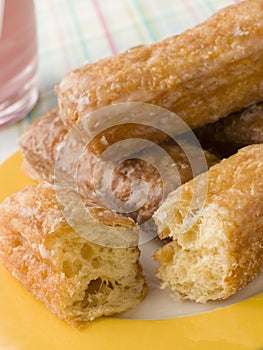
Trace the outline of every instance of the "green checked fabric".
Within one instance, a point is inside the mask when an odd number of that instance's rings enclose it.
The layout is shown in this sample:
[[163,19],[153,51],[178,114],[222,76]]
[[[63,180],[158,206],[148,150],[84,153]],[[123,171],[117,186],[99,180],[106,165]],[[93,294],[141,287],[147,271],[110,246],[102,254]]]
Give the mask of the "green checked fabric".
[[39,51],[39,85],[40,95],[38,103],[30,114],[22,121],[14,125],[0,129],[0,163],[18,149],[17,140],[22,131],[37,117],[56,105],[56,99],[53,91],[56,84],[71,70],[88,62],[93,62],[103,57],[119,53],[139,44],[150,43],[181,32],[202,21],[219,9],[238,1],[229,0],[103,0],[35,0],[38,29]]

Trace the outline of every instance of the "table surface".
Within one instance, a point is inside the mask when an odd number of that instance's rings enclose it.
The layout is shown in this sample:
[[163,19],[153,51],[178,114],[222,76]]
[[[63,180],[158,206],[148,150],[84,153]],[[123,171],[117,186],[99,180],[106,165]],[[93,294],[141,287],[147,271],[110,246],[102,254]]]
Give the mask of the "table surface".
[[38,29],[39,57],[39,99],[37,104],[24,120],[13,125],[0,128],[0,164],[8,157],[18,149],[17,140],[25,128],[37,117],[56,105],[56,98],[54,94],[54,88],[69,71],[88,62],[93,62],[103,57],[116,54],[124,51],[131,47],[141,44],[147,44],[181,32],[202,21],[219,9],[238,1],[232,0],[86,0],[35,0],[35,4]]

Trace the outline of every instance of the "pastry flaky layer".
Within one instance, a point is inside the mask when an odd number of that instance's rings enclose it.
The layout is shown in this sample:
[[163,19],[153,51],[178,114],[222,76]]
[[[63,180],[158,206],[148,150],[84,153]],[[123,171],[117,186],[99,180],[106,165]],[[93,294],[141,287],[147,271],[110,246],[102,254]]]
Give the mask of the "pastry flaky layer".
[[[110,209],[119,210],[140,224],[144,223],[152,217],[153,213],[159,206],[167,194],[199,173],[204,171],[218,160],[214,155],[195,146],[185,143],[183,148],[171,139],[170,143],[164,143],[159,146],[146,147],[142,152],[134,154],[128,159],[114,163],[112,159],[104,160],[99,156],[93,153],[92,149],[87,149],[77,156],[77,165],[68,155],[62,163],[65,178],[74,172],[74,167],[78,169],[78,175],[77,180],[79,193],[85,198],[93,197],[95,201],[99,202],[100,198],[96,197],[96,190],[104,189],[102,203],[111,196],[125,205],[122,209],[107,202]],[[48,112],[38,119],[24,132],[19,141],[25,160],[23,167],[24,172],[32,178],[38,181],[56,182],[55,175],[55,168],[56,160],[63,153],[63,148],[70,148],[64,152],[74,154],[73,148],[77,143],[67,140],[68,131],[60,119],[58,110],[54,109]],[[195,175],[192,168],[191,158],[194,159]],[[197,162],[199,156],[200,160],[199,169]],[[102,184],[106,178],[106,184]],[[141,182],[145,184],[140,187]]]
[[263,101],[260,102],[233,114],[214,123],[206,125],[196,130],[197,136],[202,139],[210,142],[211,143],[215,142],[228,143],[239,146],[245,146],[250,144],[263,143]]
[[183,298],[203,302],[209,300],[224,299],[236,292],[259,274],[263,267],[263,144],[247,146],[241,149],[238,153],[210,168],[208,172],[200,175],[169,195],[167,199],[154,215],[161,239],[169,237],[173,240],[155,253],[155,259],[160,265],[157,274],[161,281],[162,287],[170,287],[173,292]]
[[[217,120],[261,100],[263,91],[263,0],[248,0],[226,8],[216,13],[207,20],[182,34],[171,37],[157,43],[136,47],[116,56],[106,58],[94,63],[86,65],[69,73],[61,82],[56,89],[61,116],[65,123],[70,126],[99,108],[122,102],[146,102],[163,107],[175,113],[187,123],[192,129]],[[169,129],[173,132],[178,131],[171,118]],[[122,133],[126,136],[129,132],[129,128],[123,126]]]
[[[133,307],[144,298],[146,291],[146,285],[139,262],[140,253],[138,247],[122,248],[115,249],[98,245],[87,240],[73,230],[67,223],[57,202],[55,191],[53,185],[43,183],[38,185],[29,187],[7,198],[0,205],[0,257],[2,262],[15,278],[19,281],[50,310],[60,318],[66,321],[75,327],[79,327],[100,316],[118,313]],[[94,221],[90,220],[86,225],[87,230],[99,230],[99,226],[94,226]],[[113,223],[111,229],[113,234],[116,227]]]

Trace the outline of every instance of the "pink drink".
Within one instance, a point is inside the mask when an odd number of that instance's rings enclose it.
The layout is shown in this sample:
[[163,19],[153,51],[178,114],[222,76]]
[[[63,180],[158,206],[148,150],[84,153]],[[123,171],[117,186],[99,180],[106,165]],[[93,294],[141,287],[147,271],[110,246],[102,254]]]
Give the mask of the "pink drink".
[[[0,125],[2,125],[22,119],[32,108],[36,101],[38,96],[37,83],[37,50],[36,27],[33,0],[0,0]],[[1,15],[2,17],[2,29],[1,26]],[[1,11],[1,4],[2,6],[3,11]]]

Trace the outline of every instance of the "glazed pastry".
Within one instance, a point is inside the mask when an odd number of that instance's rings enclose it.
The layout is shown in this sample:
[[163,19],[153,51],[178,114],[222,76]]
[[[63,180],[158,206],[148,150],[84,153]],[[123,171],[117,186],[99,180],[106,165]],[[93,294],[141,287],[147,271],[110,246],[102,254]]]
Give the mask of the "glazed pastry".
[[211,167],[208,172],[198,176],[170,194],[163,204],[153,216],[158,227],[158,234],[161,239],[169,238],[173,240],[155,252],[155,259],[159,264],[157,275],[160,279],[162,288],[169,287],[174,294],[182,298],[200,302],[227,298],[251,281],[263,270],[263,169],[263,144],[244,147],[236,154]]
[[[247,0],[219,11],[204,22],[180,35],[174,36],[157,43],[136,47],[126,52],[113,57],[106,58],[94,63],[86,65],[69,73],[62,81],[56,89],[61,116],[64,122],[70,127],[80,120],[86,119],[86,130],[88,137],[104,124],[108,122],[108,117],[112,112],[111,108],[107,114],[107,108],[99,113],[99,120],[92,112],[107,106],[130,102],[146,102],[163,107],[175,113],[193,129],[215,121],[232,113],[261,100],[263,93],[263,0]],[[164,123],[166,128],[174,134],[182,131],[172,116]],[[153,136],[156,143],[162,142],[164,138],[162,134],[156,134],[154,130],[145,130],[141,128],[141,137]],[[116,117],[116,121],[123,121],[124,115],[128,115],[128,121],[133,119],[133,105],[128,104],[125,112]],[[118,135],[128,135],[131,124],[119,125]],[[164,116],[160,115],[158,119],[161,126]],[[148,114],[148,121],[153,118]],[[105,131],[106,138],[110,131]],[[146,122],[144,117],[141,122]],[[99,141],[96,146],[100,147]]]
[[206,140],[211,143],[216,142],[229,143],[237,145],[240,147],[243,146],[258,143],[263,143],[263,102],[260,102],[240,111],[229,116],[214,123],[206,125],[196,130],[196,133],[199,138],[203,140]]
[[58,109],[55,108],[45,113],[42,117],[37,119],[25,130],[20,138],[19,143],[24,155],[24,160],[22,168],[29,177],[39,182],[45,180],[53,182],[54,178],[54,169],[55,161],[59,151],[59,146],[68,132],[67,128],[62,123],[58,113]]
[[[77,180],[79,192],[83,198],[97,197],[93,190],[103,191],[101,200],[108,199],[107,205],[116,211],[123,212],[141,224],[149,220],[167,194],[183,183],[200,173],[216,162],[217,158],[214,155],[188,144],[183,149],[174,142],[162,144],[162,149],[166,157],[159,153],[158,146],[149,147],[137,154],[132,154],[132,159],[128,159],[115,163],[110,160],[103,160],[94,154],[90,149],[78,156],[78,164],[74,164],[73,149],[76,143],[66,145],[67,130],[59,117],[58,110],[55,109],[38,118],[22,135],[19,142],[24,158],[23,171],[34,180],[54,182],[55,176],[55,162],[64,146],[66,157],[62,165],[64,174],[74,173],[74,165],[78,170],[78,176]],[[189,156],[195,161],[195,165],[188,160]],[[110,181],[102,183],[105,178]],[[99,163],[100,167],[99,173],[97,167]],[[113,202],[109,202],[112,195]],[[195,172],[193,175],[193,164]]]
[[[116,237],[128,233],[133,240],[131,246],[115,248],[111,246],[99,245],[86,239],[75,231],[67,223],[58,204],[54,187],[46,182],[38,185],[29,187],[5,199],[0,205],[0,257],[3,263],[13,276],[25,286],[34,296],[45,304],[47,308],[59,317],[75,327],[80,327],[92,320],[103,315],[110,315],[121,312],[133,307],[143,299],[146,293],[146,285],[139,262],[139,249],[134,243],[138,242],[138,230],[130,219],[121,217],[119,222],[114,216],[108,217],[110,222],[109,231],[113,245]],[[105,234],[105,226],[88,213],[88,217],[84,224],[87,237],[94,232],[101,235]],[[86,202],[87,210],[92,209],[92,204]],[[126,228],[125,233],[122,228]]]

